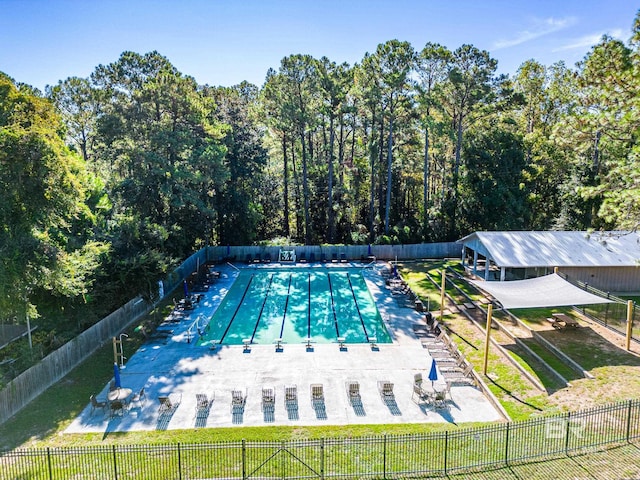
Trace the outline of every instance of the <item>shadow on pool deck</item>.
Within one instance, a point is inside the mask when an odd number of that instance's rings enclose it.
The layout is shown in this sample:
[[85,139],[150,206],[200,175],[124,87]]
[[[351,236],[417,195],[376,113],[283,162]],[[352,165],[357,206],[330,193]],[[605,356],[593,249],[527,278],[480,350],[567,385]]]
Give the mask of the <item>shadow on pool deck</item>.
[[[385,286],[383,278],[374,271],[366,270],[365,277],[370,291],[393,339],[393,344],[380,344],[377,351],[366,344],[349,344],[348,349],[341,351],[338,344],[317,344],[309,351],[304,344],[284,344],[276,354],[275,345],[253,345],[250,352],[244,353],[243,345],[219,346],[213,350],[194,341],[187,342],[186,330],[197,316],[211,316],[234,279],[235,271],[229,267],[223,267],[221,277],[187,318],[174,326],[172,335],[163,342],[147,342],[132,356],[121,373],[122,384],[137,391],[144,386],[147,396],[145,405],[135,407],[116,421],[109,421],[108,415],[98,410],[92,414],[89,404],[65,432],[93,432],[275,425],[322,425],[449,422],[454,423],[502,420],[500,414],[477,388],[470,386],[453,386],[446,410],[415,404],[412,399],[413,378],[416,372],[427,376],[431,361],[412,328],[422,315],[414,310],[398,306]],[[262,407],[262,388],[264,384],[276,386],[276,407],[267,416]],[[158,396],[181,395],[181,402],[169,413],[160,414]],[[197,417],[196,393],[216,398],[206,416]],[[360,386],[359,405],[352,404],[344,387],[347,379],[357,380]],[[231,392],[235,388],[248,394],[243,410],[231,410]],[[385,401],[379,393],[378,382],[384,379],[394,382],[393,402]],[[297,385],[298,397],[294,410],[285,403],[284,385]],[[323,384],[324,399],[321,403],[311,400],[310,384]],[[97,397],[106,398],[107,385]],[[436,386],[444,386],[443,381],[437,381]]]

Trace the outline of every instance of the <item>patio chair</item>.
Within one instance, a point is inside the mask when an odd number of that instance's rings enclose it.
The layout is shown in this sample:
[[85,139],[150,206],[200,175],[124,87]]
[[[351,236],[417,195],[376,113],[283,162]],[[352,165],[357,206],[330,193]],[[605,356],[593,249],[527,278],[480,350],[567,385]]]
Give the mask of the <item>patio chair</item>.
[[273,410],[275,407],[275,390],[272,388],[262,388],[262,406],[263,410],[269,409]]
[[143,406],[146,402],[146,395],[144,387],[142,387],[139,391],[138,393],[134,394],[132,398],[131,399],[130,403],[137,403]]
[[306,263],[307,261],[306,254],[305,252],[301,252],[299,257],[298,260],[301,263]]
[[315,263],[316,261],[316,257],[314,252],[311,252],[309,258],[309,262],[311,263]]
[[436,391],[434,394],[433,398],[433,402],[435,409],[444,408],[447,406],[446,401],[446,391]]
[[310,388],[311,392],[311,397],[312,403],[321,402],[325,401],[324,400],[323,384],[311,384]]
[[113,418],[118,415],[123,416],[126,414],[126,404],[124,401],[120,400],[114,400],[109,403],[110,413],[110,417]]
[[235,410],[243,410],[246,403],[247,396],[245,391],[244,395],[241,390],[233,390],[232,393],[231,408],[232,412]]
[[91,413],[92,415],[97,408],[101,408],[104,412],[107,406],[107,402],[105,401],[101,401],[97,400],[96,396],[92,394],[90,397],[91,407]]
[[430,394],[422,388],[421,384],[414,383],[412,393],[412,400],[416,403],[420,404],[421,403],[429,403],[430,399]]

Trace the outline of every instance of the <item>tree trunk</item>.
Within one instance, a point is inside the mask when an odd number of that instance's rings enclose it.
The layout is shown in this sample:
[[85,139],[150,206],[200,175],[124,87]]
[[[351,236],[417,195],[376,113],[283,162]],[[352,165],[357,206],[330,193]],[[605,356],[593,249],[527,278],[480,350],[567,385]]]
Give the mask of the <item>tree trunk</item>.
[[288,168],[287,145],[287,137],[284,133],[282,138],[283,160],[283,205],[284,209],[283,216],[284,214],[283,223],[283,234],[286,238],[290,238],[289,211],[290,210],[289,203],[289,189]]
[[335,218],[333,204],[333,188],[334,166],[333,152],[335,139],[334,124],[334,115],[332,111],[330,115],[329,134],[329,144],[328,167],[328,235],[328,243],[334,243],[335,233]]
[[390,117],[389,124],[389,133],[387,145],[387,185],[385,207],[385,234],[389,235],[389,228],[390,212],[391,200],[392,178],[392,159],[393,137],[393,119],[394,118]]
[[304,218],[304,244],[309,246],[311,237],[311,231],[309,211],[309,200],[308,177],[307,143],[305,138],[304,129],[300,135],[301,139],[302,155],[302,183],[303,196]]
[[429,215],[428,211],[429,205],[429,176],[430,172],[429,167],[429,131],[428,126],[425,122],[425,138],[424,157],[423,180],[423,241],[427,240],[428,231]]

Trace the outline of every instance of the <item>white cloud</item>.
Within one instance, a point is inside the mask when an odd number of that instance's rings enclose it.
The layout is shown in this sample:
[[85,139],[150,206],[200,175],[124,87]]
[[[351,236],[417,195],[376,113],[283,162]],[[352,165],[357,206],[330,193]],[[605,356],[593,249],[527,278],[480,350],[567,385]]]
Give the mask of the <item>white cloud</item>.
[[550,17],[548,18],[535,20],[531,30],[526,30],[519,32],[515,38],[496,41],[494,44],[493,49],[494,50],[515,46],[532,40],[564,29],[569,27],[576,22],[575,18],[569,17],[558,19]]
[[552,50],[554,52],[558,52],[579,49],[589,48],[599,43],[603,35],[608,35],[616,39],[623,40],[623,35],[624,33],[622,29],[615,29],[605,32],[599,32],[572,39],[568,39],[567,43]]

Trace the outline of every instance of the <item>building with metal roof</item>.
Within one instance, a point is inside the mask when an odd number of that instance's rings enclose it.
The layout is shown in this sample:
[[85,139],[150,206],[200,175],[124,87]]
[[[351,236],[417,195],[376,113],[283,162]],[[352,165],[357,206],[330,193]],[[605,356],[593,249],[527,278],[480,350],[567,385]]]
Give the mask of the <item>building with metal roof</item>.
[[476,275],[487,280],[519,280],[538,277],[553,272],[555,268],[573,280],[578,280],[605,291],[616,292],[640,292],[640,233],[636,232],[537,231],[503,231],[501,232],[475,232],[461,239],[463,264]]

